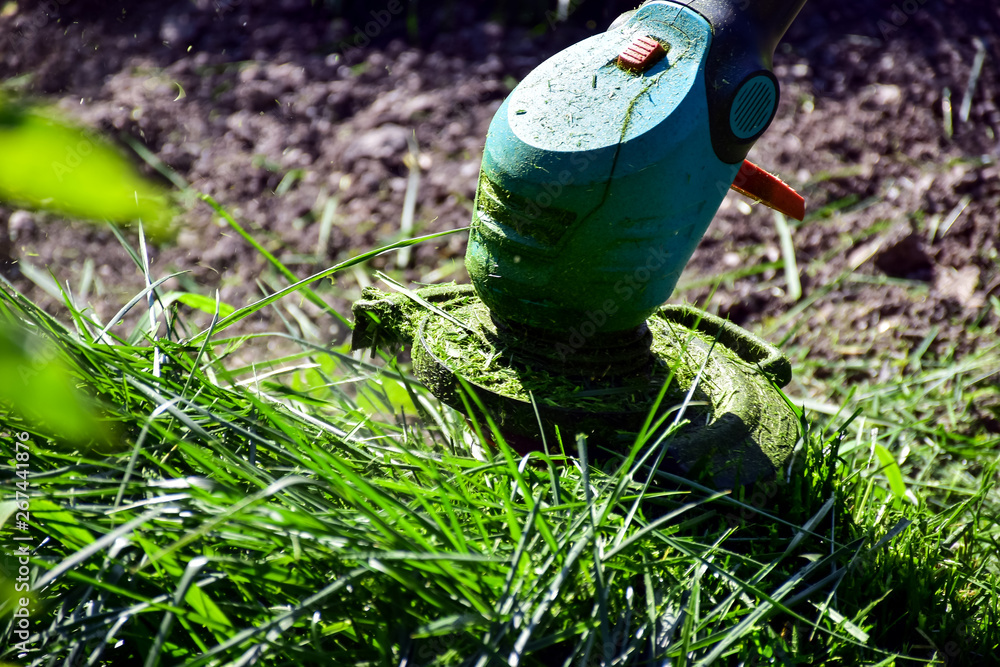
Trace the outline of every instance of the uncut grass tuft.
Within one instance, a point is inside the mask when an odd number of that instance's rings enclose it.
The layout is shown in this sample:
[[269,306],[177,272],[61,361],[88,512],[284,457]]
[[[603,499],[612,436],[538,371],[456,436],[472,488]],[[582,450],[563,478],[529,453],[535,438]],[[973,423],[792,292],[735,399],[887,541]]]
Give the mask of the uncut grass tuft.
[[[12,639],[12,577],[3,580],[0,660],[22,664],[517,665],[897,664],[990,664],[1000,641],[995,443],[975,440],[976,474],[943,480],[918,445],[929,437],[942,452],[968,440],[949,429],[933,430],[909,402],[898,406],[893,429],[874,430],[864,412],[803,419],[803,436],[792,465],[773,482],[722,493],[665,472],[648,473],[671,435],[653,432],[638,438],[629,456],[611,458],[595,444],[567,433],[544,454],[519,457],[489,421],[469,427],[463,416],[430,396],[394,357],[368,359],[275,332],[299,351],[267,361],[267,372],[225,367],[226,355],[244,339],[222,337],[221,330],[303,288],[306,280],[215,320],[208,329],[192,336],[179,308],[157,308],[157,278],[146,276],[152,288],[133,301],[170,322],[158,339],[147,319],[131,333],[95,322],[67,296],[69,326],[43,312],[6,283],[0,285],[4,363],[55,370],[24,382],[74,394],[97,418],[70,439],[31,404],[11,414],[3,431],[30,434],[32,652],[20,657]],[[8,502],[15,472],[4,467],[3,540],[13,532]],[[9,434],[0,440],[3,461],[15,457]]]

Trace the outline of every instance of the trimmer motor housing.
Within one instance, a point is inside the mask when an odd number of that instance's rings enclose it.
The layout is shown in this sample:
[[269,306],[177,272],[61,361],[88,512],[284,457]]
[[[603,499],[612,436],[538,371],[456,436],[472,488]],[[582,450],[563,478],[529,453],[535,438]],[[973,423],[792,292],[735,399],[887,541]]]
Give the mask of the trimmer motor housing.
[[[583,432],[616,450],[628,446],[652,409],[666,415],[683,403],[687,426],[669,441],[670,461],[680,473],[707,469],[719,485],[734,485],[770,476],[785,462],[798,438],[798,419],[777,388],[790,380],[790,367],[778,350],[732,324],[687,306],[663,306],[730,187],[801,219],[803,200],[778,180],[743,159],[778,110],[779,85],[770,68],[774,48],[805,0],[753,0],[736,5],[722,0],[693,0],[686,2],[650,1],[616,21],[608,31],[575,44],[541,64],[513,90],[494,116],[486,139],[466,259],[472,286],[445,285],[391,295],[369,289],[356,305],[355,348],[386,342],[412,342],[416,375],[441,399],[457,408],[479,404],[494,418],[507,438],[528,449]],[[462,401],[464,391],[475,391],[478,401]]]

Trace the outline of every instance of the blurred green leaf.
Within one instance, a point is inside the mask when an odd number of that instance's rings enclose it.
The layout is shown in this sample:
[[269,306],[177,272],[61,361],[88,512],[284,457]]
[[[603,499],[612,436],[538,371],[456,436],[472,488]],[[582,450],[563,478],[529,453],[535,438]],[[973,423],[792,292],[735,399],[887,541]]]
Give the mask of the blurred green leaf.
[[102,437],[103,430],[92,414],[83,395],[77,390],[68,370],[58,358],[55,348],[41,344],[40,340],[9,326],[0,325],[0,381],[0,405],[12,407],[13,413],[21,416],[47,433],[74,442],[82,442]]
[[50,210],[74,217],[121,222],[141,220],[150,236],[167,233],[171,210],[165,190],[141,176],[126,157],[104,140],[42,111],[17,108],[0,100],[0,200],[24,207]]

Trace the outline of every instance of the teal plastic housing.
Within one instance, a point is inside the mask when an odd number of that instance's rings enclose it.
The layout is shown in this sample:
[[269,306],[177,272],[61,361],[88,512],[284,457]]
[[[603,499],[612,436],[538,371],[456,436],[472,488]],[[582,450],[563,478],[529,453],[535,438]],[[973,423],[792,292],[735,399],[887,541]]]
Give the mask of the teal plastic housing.
[[[558,333],[584,329],[602,333],[626,330],[640,325],[670,296],[683,269],[709,225],[741,165],[723,163],[712,150],[704,68],[712,40],[712,26],[698,13],[669,1],[645,4],[625,24],[572,46],[544,62],[515,88],[494,116],[486,142],[466,261],[475,290],[497,318]],[[629,72],[615,64],[617,57],[636,37],[651,36],[667,47],[667,55],[644,73]]]

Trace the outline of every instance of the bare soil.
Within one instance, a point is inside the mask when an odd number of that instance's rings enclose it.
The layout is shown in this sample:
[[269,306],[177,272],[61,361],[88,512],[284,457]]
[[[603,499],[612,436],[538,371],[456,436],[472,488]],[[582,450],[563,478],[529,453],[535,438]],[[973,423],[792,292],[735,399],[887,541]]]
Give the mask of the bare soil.
[[[0,19],[0,79],[15,79],[6,86],[59,106],[82,122],[115,137],[136,138],[196,189],[213,196],[301,277],[398,237],[409,170],[420,170],[415,234],[467,226],[485,134],[492,115],[515,83],[550,54],[607,26],[608,17],[629,6],[579,4],[581,12],[537,30],[519,26],[515,16],[498,23],[479,9],[454,7],[392,14],[367,45],[355,37],[374,20],[349,22],[326,4],[304,0],[200,0],[127,4],[63,0],[7,4]],[[797,304],[790,299],[772,212],[730,193],[673,298],[708,303],[709,309],[819,360],[856,359],[856,377],[872,379],[901,372],[897,362],[925,343],[928,357],[966,355],[993,343],[1000,318],[1000,165],[1000,6],[979,0],[810,0],[774,58],[783,98],[777,118],[749,158],[781,176],[806,196],[809,216],[792,230],[803,295]],[[93,267],[86,296],[104,322],[142,285],[142,278],[109,230],[6,208],[10,242],[6,270],[19,288],[57,310],[61,307],[19,272],[20,262],[48,268],[73,290]],[[155,273],[189,270],[181,284],[239,307],[282,284],[255,251],[195,200],[186,203],[177,238],[151,249]],[[416,247],[406,269],[411,280],[464,282],[464,233]],[[398,255],[386,255],[337,281],[332,297],[343,313],[375,268],[395,269]],[[325,329],[304,334],[341,341],[348,332],[331,319],[316,317]],[[317,317],[314,307],[300,302],[283,313],[295,327],[295,308]],[[278,315],[272,311],[248,328],[273,327]]]

